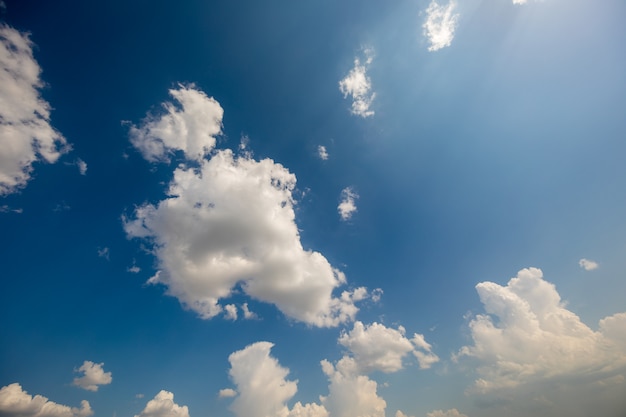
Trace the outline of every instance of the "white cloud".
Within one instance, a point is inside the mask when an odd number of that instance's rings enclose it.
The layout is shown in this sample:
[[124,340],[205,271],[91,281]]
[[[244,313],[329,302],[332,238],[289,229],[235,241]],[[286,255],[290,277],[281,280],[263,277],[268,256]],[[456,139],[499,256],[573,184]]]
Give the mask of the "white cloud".
[[321,145],[319,145],[318,148],[318,155],[320,159],[324,160],[328,160],[329,156],[329,155],[325,146]]
[[98,391],[99,385],[109,385],[112,381],[112,376],[111,372],[105,372],[103,368],[104,363],[99,364],[89,361],[84,361],[83,365],[75,372],[82,372],[84,376],[76,377],[73,381],[73,385],[77,386],[86,390],[93,391]]
[[238,315],[237,308],[234,304],[228,304],[224,306],[225,314],[225,318],[229,320],[236,320]]
[[179,405],[174,402],[174,394],[165,390],[161,390],[154,398],[147,403],[143,411],[139,415],[135,415],[135,417],[189,417],[188,407]]
[[432,0],[426,11],[426,20],[423,25],[424,34],[427,38],[430,44],[428,51],[435,51],[450,46],[453,39],[455,30],[458,22],[459,14],[455,12],[456,6],[456,2],[452,0],[446,5],[440,5],[434,0]]
[[[400,410],[397,410],[395,416],[396,417],[410,417],[408,416]],[[412,415],[411,417],[413,417]]]
[[424,336],[416,333],[411,340],[416,349],[412,352],[418,361],[420,369],[428,369],[435,363],[439,362],[439,357],[432,352],[432,346],[426,342]]
[[[230,296],[238,285],[249,296],[275,305],[288,317],[317,326],[334,326],[353,319],[358,309],[354,304],[365,290],[344,291],[338,298],[333,296],[334,290],[346,282],[344,274],[331,266],[323,254],[303,249],[295,219],[293,192],[297,178],[281,165],[269,159],[257,161],[247,154],[237,157],[229,150],[214,151],[209,160],[201,160],[196,168],[180,166],[175,170],[165,199],[156,204],[144,204],[136,209],[131,219],[124,218],[124,227],[128,237],[141,238],[151,244],[160,269],[148,282],[167,286],[168,294],[177,297],[182,304],[207,319],[219,314],[224,308],[218,302]],[[191,124],[197,113],[186,114],[182,110],[178,116]],[[161,125],[160,119],[150,119],[149,124]],[[192,137],[187,141],[200,142]]]
[[436,410],[429,413],[427,413],[427,417],[469,417],[466,415],[461,413],[456,409],[451,409],[446,411],[440,410]]
[[127,271],[131,273],[135,273],[135,274],[140,272],[141,270],[141,268],[134,264],[132,266],[127,268]]
[[355,202],[359,197],[357,193],[350,187],[344,188],[341,193],[341,201],[338,207],[338,211],[342,220],[346,221],[352,217],[353,213],[357,211],[356,202]]
[[221,389],[218,394],[219,397],[222,398],[231,398],[236,396],[238,392],[233,389],[227,388],[225,389]]
[[0,24],[0,196],[12,193],[25,186],[31,177],[34,161],[44,161],[50,163],[56,162],[61,155],[70,149],[64,137],[50,125],[50,104],[41,98],[39,91],[44,84],[40,78],[41,70],[32,53],[33,44],[27,34],[23,34],[4,24]]
[[[554,285],[544,280],[540,268],[522,269],[505,287],[491,282],[480,282],[476,287],[487,314],[476,316],[469,324],[474,345],[462,347],[459,356],[468,356],[479,360],[478,374],[480,378],[475,381],[474,390],[483,393],[545,381],[558,380],[559,384],[605,380],[618,374],[623,375],[626,370],[626,313],[619,313],[601,320],[598,332],[593,330],[583,323],[577,315],[566,309]],[[494,323],[493,316],[498,318]]]
[[77,159],[76,163],[78,167],[79,171],[81,175],[86,175],[87,170],[87,166],[86,162],[79,158],[80,159]]
[[201,161],[215,146],[216,141],[215,137],[221,133],[223,110],[217,101],[209,97],[203,92],[197,89],[193,85],[187,86],[179,85],[179,89],[172,89],[168,92],[179,105],[168,102],[162,103],[165,113],[160,115],[148,115],[139,127],[132,125],[129,132],[131,143],[138,149],[145,159],[151,162],[161,162],[168,161],[171,154],[177,151],[182,151],[188,160]]
[[361,321],[355,321],[353,329],[349,332],[343,332],[339,338],[339,343],[349,349],[353,355],[358,368],[358,373],[368,373],[375,370],[387,373],[395,372],[403,368],[402,360],[407,354],[413,350],[413,346],[409,340],[405,337],[405,329],[400,326],[397,330],[392,328],[388,328],[381,324],[375,323],[365,326]]
[[359,58],[355,58],[354,63],[354,67],[350,71],[346,77],[339,82],[339,88],[345,99],[350,95],[353,101],[351,108],[351,113],[364,118],[374,115],[374,111],[369,109],[375,97],[375,93],[371,92],[372,86],[370,78],[367,75],[367,70],[373,59],[372,50],[365,50],[366,60],[365,64],[362,64]]
[[229,373],[231,378],[236,385],[238,394],[231,407],[237,417],[327,417],[328,414],[322,405],[310,404],[303,405],[299,402],[294,405],[293,409],[289,410],[286,404],[297,392],[297,381],[289,381],[285,379],[289,373],[288,369],[281,366],[276,359],[269,355],[273,344],[267,342],[257,342],[231,354],[229,360],[231,367]]
[[579,266],[584,269],[588,271],[594,270],[598,268],[599,264],[594,261],[583,258],[579,260]]
[[249,310],[248,303],[244,303],[241,308],[244,314],[244,318],[247,319],[256,319],[257,317],[257,315]]
[[19,383],[14,383],[0,388],[0,415],[10,417],[86,417],[91,416],[93,412],[88,401],[82,400],[80,408],[76,408],[58,404],[49,400],[45,397],[40,395],[31,396],[25,391],[24,391]]
[[322,398],[322,404],[328,411],[330,416],[337,417],[352,417],[356,416],[379,417],[385,417],[386,401],[377,395],[377,383],[366,376],[352,373],[356,366],[351,358],[344,357],[335,367],[329,362],[325,360],[321,361],[322,368],[329,380],[329,395]]
[[107,261],[110,260],[110,249],[107,247],[103,247],[105,248],[98,248],[97,251],[98,256],[106,259]]

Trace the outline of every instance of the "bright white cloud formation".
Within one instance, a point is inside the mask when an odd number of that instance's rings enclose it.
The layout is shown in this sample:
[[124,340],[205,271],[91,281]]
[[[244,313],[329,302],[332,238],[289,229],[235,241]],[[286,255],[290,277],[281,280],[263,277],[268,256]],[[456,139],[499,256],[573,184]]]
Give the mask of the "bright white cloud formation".
[[221,133],[222,125],[223,110],[218,102],[193,86],[184,86],[180,85],[178,89],[172,89],[168,92],[179,105],[168,102],[163,103],[165,114],[147,116],[139,127],[132,125],[129,132],[131,142],[141,153],[145,159],[151,162],[157,162],[168,161],[171,154],[177,151],[182,151],[188,160],[201,161],[215,146],[216,141],[215,137]]
[[359,58],[355,58],[353,68],[344,79],[339,82],[339,88],[345,99],[350,95],[353,101],[351,108],[351,113],[364,118],[374,115],[374,111],[369,109],[375,97],[375,93],[371,92],[372,86],[370,78],[367,75],[367,70],[373,59],[372,50],[365,50],[366,60],[363,65]]
[[79,158],[78,160],[77,158],[76,164],[78,167],[80,174],[84,176],[85,174],[86,176],[87,169],[88,167],[86,162]]
[[112,381],[112,372],[105,372],[103,368],[104,363],[100,363],[100,364],[89,361],[84,361],[84,364],[76,371],[83,373],[83,376],[77,377],[73,380],[73,385],[77,386],[86,390],[97,392],[100,385],[109,385]]
[[174,402],[174,394],[168,391],[162,390],[151,400],[147,403],[144,409],[140,414],[134,417],[189,417],[188,407],[179,405]]
[[236,396],[238,392],[233,389],[227,388],[225,389],[221,389],[218,394],[219,397],[222,398],[231,398]]
[[324,160],[328,160],[329,156],[329,155],[325,146],[321,145],[319,145],[318,148],[318,155],[320,159]]
[[458,22],[459,14],[455,12],[456,6],[456,2],[452,0],[446,5],[440,5],[434,0],[432,0],[426,11],[426,20],[423,25],[424,34],[427,38],[430,44],[428,51],[436,51],[446,47],[450,46],[453,39],[455,30]]
[[352,354],[357,373],[364,374],[374,371],[379,371],[387,373],[395,372],[403,368],[402,360],[408,353],[413,352],[417,358],[422,369],[430,367],[432,363],[436,362],[440,359],[432,353],[430,344],[426,343],[422,335],[414,334],[413,342],[405,337],[405,330],[401,325],[397,330],[378,323],[366,325],[357,320],[351,332],[343,332],[339,339],[339,343],[349,349]]
[[341,219],[345,221],[350,219],[357,210],[356,201],[359,197],[357,193],[350,187],[344,188],[341,193],[341,199],[340,203],[337,208],[340,215]]
[[58,404],[49,400],[45,397],[40,395],[31,396],[25,391],[24,391],[19,383],[14,383],[0,388],[0,416],[15,417],[86,417],[91,416],[93,412],[88,401],[82,400],[80,408],[76,408]]
[[231,354],[229,360],[231,367],[229,374],[232,380],[237,386],[238,394],[231,407],[237,417],[327,417],[328,415],[324,407],[316,404],[309,404],[303,405],[298,401],[290,411],[285,403],[297,393],[297,381],[289,381],[285,379],[289,373],[288,369],[281,366],[276,359],[269,355],[273,344],[268,342],[257,342]]
[[598,268],[599,264],[595,261],[583,258],[579,260],[579,266],[584,269],[588,271],[594,270]]
[[475,383],[475,390],[483,393],[515,387],[539,381],[552,380],[564,384],[570,381],[606,381],[623,382],[626,369],[626,313],[615,314],[600,321],[598,332],[583,324],[577,315],[566,309],[554,285],[544,280],[541,269],[530,268],[521,270],[505,287],[491,282],[480,282],[476,287],[487,314],[477,316],[469,323],[474,344],[461,349],[460,354],[478,359],[480,363],[477,371],[480,376]]
[[23,34],[5,24],[0,24],[0,196],[12,193],[25,186],[31,177],[33,163],[37,161],[56,162],[61,155],[70,149],[64,137],[50,125],[50,104],[41,98],[39,91],[44,84],[40,78],[41,70],[32,53],[33,44],[27,34]]
[[[200,165],[191,169],[180,165],[175,171],[167,193],[168,197],[157,204],[145,204],[137,208],[131,218],[124,218],[124,228],[129,237],[144,239],[151,243],[160,269],[148,282],[165,285],[170,295],[177,297],[182,304],[207,320],[224,310],[218,301],[230,296],[235,287],[239,286],[249,296],[275,305],[288,317],[317,326],[334,326],[353,319],[358,310],[354,303],[366,297],[367,290],[359,288],[351,292],[345,291],[338,297],[333,296],[333,291],[346,282],[344,274],[331,266],[323,254],[303,249],[295,219],[293,192],[297,178],[281,165],[268,158],[257,162],[247,154],[237,157],[229,149],[213,152],[210,159],[198,161]],[[195,125],[201,122],[194,121],[202,112],[185,113],[185,108],[177,114],[179,118]],[[147,122],[151,125],[162,125],[162,120],[152,118]],[[189,137],[186,142],[202,142]],[[139,126],[138,131],[153,130]],[[173,91],[175,98],[181,95]],[[194,158],[200,154],[191,153]]]

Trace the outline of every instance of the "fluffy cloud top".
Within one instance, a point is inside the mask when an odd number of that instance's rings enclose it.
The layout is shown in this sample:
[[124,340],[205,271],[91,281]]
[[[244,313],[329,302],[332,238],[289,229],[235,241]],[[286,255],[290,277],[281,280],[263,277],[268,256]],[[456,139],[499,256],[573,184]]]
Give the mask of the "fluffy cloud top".
[[341,218],[344,221],[349,220],[352,216],[357,210],[356,204],[356,200],[359,196],[351,187],[347,187],[341,191],[341,199],[340,203],[337,208]]
[[162,390],[151,400],[147,403],[145,409],[139,414],[134,417],[189,417],[188,407],[179,405],[174,402],[174,394],[168,391]]
[[32,43],[28,36],[4,24],[0,25],[0,196],[12,193],[25,186],[31,176],[33,162],[41,160],[50,163],[56,162],[61,155],[70,149],[64,137],[50,125],[50,105],[41,98],[39,91],[43,85],[40,76],[41,70],[32,53]]
[[97,391],[100,385],[109,385],[112,381],[112,376],[111,372],[105,372],[103,368],[104,363],[99,364],[89,361],[84,361],[83,365],[78,370],[78,372],[82,372],[84,376],[76,377],[73,381],[73,385],[77,386],[86,390],[93,391]]
[[176,151],[182,151],[187,159],[201,161],[215,146],[216,141],[215,136],[221,134],[223,111],[218,102],[193,86],[181,86],[177,89],[170,89],[169,93],[178,105],[168,102],[162,104],[166,114],[147,116],[139,127],[133,125],[130,129],[130,141],[141,153],[146,160],[153,162],[168,161],[170,155]]
[[50,401],[46,397],[39,395],[32,396],[22,389],[20,383],[14,383],[0,388],[0,416],[15,417],[87,417],[93,414],[89,402],[84,399],[81,403],[81,408],[73,408]]
[[351,108],[351,113],[364,118],[374,115],[374,111],[369,109],[375,97],[375,93],[371,92],[372,86],[370,78],[367,75],[367,70],[373,59],[372,54],[370,50],[365,50],[366,58],[365,64],[361,63],[360,59],[355,58],[354,62],[354,66],[350,71],[346,77],[339,82],[339,88],[345,99],[350,95],[353,101]]
[[328,413],[321,405],[311,404],[302,405],[298,401],[290,411],[285,403],[297,393],[297,381],[289,381],[285,379],[289,373],[288,369],[281,366],[276,359],[269,355],[273,344],[266,342],[257,342],[231,354],[229,360],[231,367],[229,374],[236,386],[239,394],[233,403],[231,408],[238,417],[327,417]]
[[579,266],[584,269],[588,271],[597,269],[600,265],[595,261],[584,258],[583,258],[579,260]]
[[377,395],[377,383],[364,375],[358,375],[353,372],[355,366],[352,362],[352,359],[344,357],[335,367],[329,362],[325,360],[321,361],[322,368],[329,380],[329,392],[328,396],[322,398],[322,403],[332,417],[352,417],[356,416],[379,417],[385,417],[386,401]]
[[423,25],[424,34],[427,38],[430,44],[428,51],[435,51],[450,46],[453,39],[455,30],[458,22],[459,14],[455,13],[456,5],[455,1],[451,1],[446,5],[440,5],[434,0],[432,0],[426,11],[426,20]]
[[[352,292],[345,291],[338,297],[333,296],[333,291],[346,282],[342,272],[332,267],[325,257],[318,252],[306,250],[302,247],[295,219],[293,192],[297,178],[281,165],[269,159],[257,161],[246,154],[237,158],[230,149],[213,152],[209,160],[203,159],[195,168],[179,167],[175,170],[167,193],[168,197],[157,204],[145,204],[137,208],[132,218],[124,220],[125,231],[129,237],[145,239],[152,244],[160,270],[149,282],[167,286],[169,294],[178,298],[183,305],[206,319],[213,317],[224,310],[218,301],[230,296],[235,287],[240,286],[245,293],[259,300],[274,304],[288,317],[317,326],[334,326],[353,319],[358,310],[354,303],[368,294],[362,287]],[[176,115],[189,123],[203,113],[186,114],[187,106]],[[148,125],[161,125],[161,120],[150,119]],[[199,143],[202,141],[188,138],[187,142]],[[140,132],[148,129],[140,126]]]
[[[476,287],[487,314],[477,316],[469,323],[474,344],[461,349],[460,353],[478,359],[480,364],[477,370],[480,377],[475,383],[475,389],[483,393],[543,380],[557,379],[563,383],[570,381],[623,381],[626,364],[626,313],[617,314],[601,320],[598,332],[583,324],[577,315],[566,309],[554,285],[544,280],[541,269],[531,268],[522,270],[504,286],[489,282],[481,282]],[[493,316],[498,318],[494,323]]]

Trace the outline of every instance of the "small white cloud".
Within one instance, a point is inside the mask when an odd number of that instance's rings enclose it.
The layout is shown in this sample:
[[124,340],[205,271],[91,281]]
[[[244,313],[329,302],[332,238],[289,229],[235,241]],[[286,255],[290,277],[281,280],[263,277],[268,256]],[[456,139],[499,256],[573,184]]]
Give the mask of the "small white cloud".
[[598,268],[599,264],[595,261],[583,258],[579,260],[579,266],[584,269],[588,271],[594,270]]
[[143,411],[139,415],[135,415],[135,417],[189,417],[188,407],[179,405],[174,402],[174,394],[168,391],[162,390],[151,400],[147,403]]
[[227,389],[221,389],[218,394],[220,398],[231,398],[236,396],[237,395],[237,391],[234,391],[236,390],[229,388],[225,388]]
[[144,398],[144,394],[142,393],[138,393],[140,394],[136,394],[135,397],[135,398],[140,399]]
[[98,248],[97,251],[98,256],[107,260],[107,261],[110,260],[110,251],[108,247],[103,247],[105,248]]
[[325,146],[321,145],[319,145],[318,148],[318,155],[320,159],[324,160],[328,160],[329,156],[329,155]]
[[432,352],[432,346],[426,342],[424,336],[416,333],[411,340],[416,349],[413,352],[414,356],[417,358],[420,369],[428,369],[435,363],[439,362],[439,357]]
[[19,214],[23,213],[23,209],[21,208],[14,209],[7,205],[2,205],[4,206],[0,206],[0,213],[8,213],[10,212]]
[[237,311],[237,307],[233,304],[228,304],[224,306],[225,314],[225,318],[228,320],[237,320],[238,313]]
[[469,417],[466,415],[461,413],[456,409],[451,409],[446,411],[440,410],[436,410],[429,413],[427,413],[427,417]]
[[374,111],[369,109],[372,103],[376,94],[371,92],[372,86],[370,78],[367,75],[367,70],[373,59],[373,54],[371,49],[365,50],[366,60],[365,64],[362,64],[359,58],[355,58],[353,68],[344,79],[339,82],[339,88],[345,99],[350,95],[353,101],[351,108],[351,113],[364,118],[374,115]]
[[244,318],[247,319],[254,319],[258,318],[257,315],[249,310],[248,303],[244,303],[241,308],[244,314]]
[[86,417],[91,416],[93,412],[88,401],[82,400],[80,409],[63,405],[50,401],[46,397],[39,395],[32,396],[22,389],[20,383],[14,383],[0,388],[0,416],[15,417]]
[[73,385],[77,386],[86,390],[97,392],[100,385],[109,385],[112,381],[112,376],[111,372],[105,372],[103,368],[104,363],[99,364],[89,361],[84,361],[83,365],[74,372],[82,372],[84,376],[76,377],[73,381]]
[[381,299],[384,292],[383,291],[381,288],[377,288],[371,291],[371,298],[374,303],[376,303],[380,302]]
[[140,272],[141,270],[141,268],[134,264],[132,266],[127,268],[127,271],[131,273],[135,273],[135,274]]
[[77,158],[76,164],[78,167],[79,171],[81,175],[86,175],[87,170],[87,166],[86,162],[79,158],[78,160]]
[[434,0],[432,0],[426,11],[426,20],[423,25],[424,34],[427,38],[430,44],[428,51],[435,51],[450,46],[453,39],[455,30],[458,22],[459,14],[455,12],[456,6],[456,2],[452,0],[446,5],[440,5]]
[[50,125],[50,104],[40,97],[40,90],[44,84],[40,78],[41,69],[33,56],[33,44],[27,34],[21,33],[5,24],[0,24],[0,196],[13,193],[25,186],[30,179],[35,161],[55,163],[62,154],[71,150],[65,138]]
[[148,115],[139,127],[132,125],[129,132],[131,142],[140,152],[145,159],[151,162],[168,162],[171,154],[177,151],[182,151],[188,160],[201,161],[215,146],[217,135],[221,134],[223,110],[217,101],[198,89],[193,85],[187,86],[179,85],[179,89],[172,89],[168,92],[179,105],[168,102],[162,104],[166,114],[156,115]]
[[359,197],[357,193],[351,187],[347,187],[341,191],[341,201],[338,207],[338,211],[342,220],[344,221],[348,220],[352,217],[353,213],[357,211],[356,201]]

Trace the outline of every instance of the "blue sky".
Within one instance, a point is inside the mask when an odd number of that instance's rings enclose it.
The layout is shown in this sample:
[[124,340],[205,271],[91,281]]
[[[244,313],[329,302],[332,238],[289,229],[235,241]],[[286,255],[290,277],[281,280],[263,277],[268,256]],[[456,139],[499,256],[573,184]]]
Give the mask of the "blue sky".
[[0,3],[0,278],[0,416],[40,417],[117,416],[162,417],[358,417],[623,416],[626,409],[626,221],[626,117],[625,3],[618,1],[561,0],[353,1],[269,1],[105,2],[6,0]]

